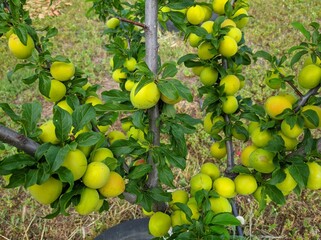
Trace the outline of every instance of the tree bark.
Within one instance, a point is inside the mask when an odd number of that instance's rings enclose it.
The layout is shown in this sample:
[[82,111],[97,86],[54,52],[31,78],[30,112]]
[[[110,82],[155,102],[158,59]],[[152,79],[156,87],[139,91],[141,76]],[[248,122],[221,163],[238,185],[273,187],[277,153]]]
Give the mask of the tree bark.
[[28,154],[32,156],[34,156],[39,146],[39,144],[31,139],[8,128],[2,125],[0,125],[0,141],[1,141],[8,144],[13,146],[20,150],[21,150]]
[[[145,61],[149,68],[156,76],[157,72],[158,47],[157,30],[157,22],[158,4],[157,0],[147,0],[145,3],[145,26],[146,24],[145,33],[145,38],[146,54]],[[158,121],[160,115],[159,108],[158,104],[152,108],[148,110],[149,122],[149,129],[153,136],[153,145],[158,146],[160,145],[160,133]],[[148,163],[152,165],[153,169],[149,176],[147,184],[149,188],[157,187],[158,183],[158,176],[157,165],[154,163],[151,150],[148,159]]]

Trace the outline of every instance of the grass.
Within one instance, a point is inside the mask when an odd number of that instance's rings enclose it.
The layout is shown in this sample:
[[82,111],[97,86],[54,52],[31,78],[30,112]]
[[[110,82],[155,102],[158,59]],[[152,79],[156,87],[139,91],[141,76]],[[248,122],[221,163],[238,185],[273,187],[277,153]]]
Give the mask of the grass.
[[[60,216],[52,220],[41,218],[50,212],[49,207],[41,205],[32,200],[23,188],[0,190],[0,239],[92,239],[105,229],[117,224],[123,220],[143,217],[139,206],[133,206],[123,200],[113,199],[110,203],[110,210],[102,214],[93,214],[82,217],[71,211],[70,216]],[[62,15],[40,19],[35,19],[35,25],[40,28],[46,25],[58,27],[59,33],[54,40],[53,52],[58,55],[64,55],[68,57],[89,76],[91,82],[102,84],[103,88],[111,88],[116,86],[110,78],[109,61],[110,56],[102,49],[107,40],[101,35],[104,25],[95,19],[88,19],[84,16],[89,5],[84,1],[64,0],[59,10]],[[321,220],[320,191],[315,192],[305,191],[301,196],[289,195],[286,206],[269,205],[263,213],[259,213],[257,203],[250,197],[237,197],[237,202],[240,207],[240,213],[245,219],[244,232],[251,239],[320,239]],[[319,0],[250,0],[251,7],[250,13],[253,17],[245,30],[247,43],[254,51],[265,50],[277,55],[285,53],[293,44],[297,44],[302,38],[301,34],[293,29],[290,22],[299,21],[306,25],[312,21],[321,22],[321,16]],[[0,41],[0,59],[7,59],[0,64],[0,102],[20,104],[24,102],[30,102],[35,98],[44,103],[40,95],[34,86],[29,87],[20,82],[20,78],[25,72],[18,72],[10,82],[6,77],[7,73],[17,61],[7,52],[6,41],[3,37]],[[199,166],[204,162],[212,160],[207,150],[211,141],[200,126],[196,133],[188,136],[187,140],[189,152],[187,160],[188,164],[185,172],[177,172],[175,180],[178,187],[188,187],[188,181],[193,174],[199,170]],[[241,91],[243,95],[251,96],[255,101],[260,101],[266,96],[261,92],[274,93],[266,90],[262,82],[265,72],[270,67],[263,61],[259,61],[244,69],[247,86]],[[160,33],[160,54],[163,59],[173,60],[193,50],[182,43],[180,36],[175,33]],[[196,91],[198,84],[189,69],[181,67],[178,77]],[[180,103],[179,110],[201,117],[199,104],[196,102],[192,104]],[[50,105],[46,104],[44,108],[43,118],[50,115]],[[236,147],[236,159],[243,144],[239,142]],[[216,162],[221,165],[223,170],[225,162]],[[4,153],[12,151],[8,146]],[[0,116],[0,121],[8,120]],[[5,184],[1,178],[0,183]]]

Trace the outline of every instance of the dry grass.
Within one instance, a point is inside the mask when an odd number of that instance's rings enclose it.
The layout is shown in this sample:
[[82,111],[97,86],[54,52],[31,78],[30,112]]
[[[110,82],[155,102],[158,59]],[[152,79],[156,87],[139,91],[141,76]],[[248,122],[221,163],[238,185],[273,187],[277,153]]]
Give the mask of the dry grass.
[[[52,220],[42,218],[51,211],[49,207],[38,204],[29,196],[23,188],[0,190],[0,239],[92,239],[106,229],[128,219],[143,217],[140,208],[117,198],[110,201],[110,211],[100,214],[95,213],[88,216],[79,216],[71,209],[70,216],[59,216]],[[84,15],[88,4],[74,0],[60,2],[65,5],[56,7],[59,13],[56,17],[45,17],[40,20],[34,20],[37,25],[51,24],[57,27],[60,32],[55,41],[54,52],[68,56],[89,75],[92,83],[101,83],[105,89],[116,86],[110,79],[108,64],[109,57],[102,49],[105,40],[99,35],[103,25],[97,21],[85,19]],[[313,192],[306,191],[299,197],[291,194],[288,198],[288,204],[282,207],[271,204],[263,213],[259,213],[257,203],[250,197],[238,197],[237,202],[240,207],[240,214],[245,217],[244,233],[251,239],[321,239],[321,217],[321,191]],[[290,25],[293,20],[300,21],[306,24],[311,21],[321,21],[320,5],[319,0],[273,0],[269,1],[251,0],[251,13],[254,17],[249,26],[245,29],[247,42],[255,50],[261,49],[270,50],[276,54],[284,53],[288,47],[299,41],[300,35],[294,32]],[[198,171],[201,163],[212,160],[207,150],[211,141],[200,126],[197,133],[190,135],[187,139],[189,152],[185,171],[175,171],[175,182],[178,187],[188,188],[188,182],[191,176]],[[9,85],[4,76],[9,68],[13,66],[14,61],[4,49],[1,53],[2,59],[9,59],[0,66],[0,74],[2,81],[0,88],[0,101],[19,103],[29,101],[39,94],[16,81]],[[260,62],[245,69],[248,86],[242,93],[260,100],[264,87],[261,83],[267,65]],[[180,36],[172,33],[162,33],[160,41],[161,50],[160,54],[167,59],[176,59],[191,49],[183,46]],[[183,101],[179,106],[179,110],[201,118],[199,103],[188,104]],[[189,69],[181,68],[178,76],[195,91],[197,84]],[[235,147],[236,158],[243,143],[238,143]],[[217,162],[224,170],[225,162]],[[35,10],[34,14],[39,16],[39,12]]]

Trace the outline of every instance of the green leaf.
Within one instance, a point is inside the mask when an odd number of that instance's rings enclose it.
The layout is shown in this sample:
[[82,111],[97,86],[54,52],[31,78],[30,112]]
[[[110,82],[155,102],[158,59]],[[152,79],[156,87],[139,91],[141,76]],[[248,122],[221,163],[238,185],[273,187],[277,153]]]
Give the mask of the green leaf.
[[272,185],[276,185],[276,184],[281,182],[285,179],[286,175],[282,169],[278,168],[279,169],[274,170],[272,174],[272,178],[267,182]]
[[174,105],[172,104],[164,104],[161,111],[163,115],[168,117],[171,118],[175,118],[175,116],[177,112]]
[[41,184],[45,182],[47,180],[48,180],[51,175],[51,173],[48,173],[47,168],[48,170],[48,164],[45,162],[44,162],[38,165],[38,175],[37,184]]
[[96,109],[97,113],[104,113],[108,111],[115,111],[119,112],[128,111],[134,111],[134,107],[129,102],[124,104],[120,103],[113,102],[109,102],[101,105],[96,105],[95,107],[95,111]]
[[196,35],[201,37],[205,37],[208,33],[204,28],[196,26],[189,26],[186,30],[186,34],[190,34],[192,33],[196,34]]
[[119,116],[119,112],[108,112],[104,113],[102,116],[101,115],[97,121],[97,125],[105,126],[114,124],[117,120]]
[[182,231],[184,232],[179,231],[180,233],[176,236],[173,237],[175,238],[171,238],[169,239],[181,240],[185,240],[196,239],[197,237],[195,232],[191,231]]
[[176,120],[180,121],[184,126],[186,126],[191,127],[202,123],[202,120],[195,118],[194,118],[191,116],[187,114],[181,113],[180,113],[176,115]]
[[66,211],[67,207],[71,204],[72,198],[76,197],[76,196],[81,194],[82,188],[78,188],[75,188],[69,192],[63,193],[57,201],[58,201],[57,207],[55,209],[52,213],[45,216],[45,218],[50,219],[51,219],[59,215],[60,213],[65,215],[69,215]]
[[309,46],[307,45],[309,44],[304,43],[300,43],[302,44],[291,47],[288,51],[289,55],[290,54],[295,51],[302,50],[307,50]]
[[43,157],[46,152],[50,147],[53,144],[47,143],[43,143],[45,144],[41,144],[37,149],[35,154],[35,158],[38,160],[39,160]]
[[225,225],[223,226],[230,225],[236,226],[240,225],[240,222],[236,217],[229,213],[221,213],[219,214],[218,214],[213,218],[211,223],[217,225]]
[[174,153],[170,151],[165,151],[167,152],[163,152],[164,155],[168,161],[171,165],[172,166],[177,167],[183,170],[186,168],[186,159],[184,157],[177,155]]
[[128,175],[128,178],[131,179],[138,179],[143,177],[147,175],[152,169],[151,165],[147,164],[143,164],[136,166],[131,169]]
[[247,141],[249,137],[249,134],[247,130],[244,126],[243,124],[234,124],[232,128],[232,130],[236,132],[236,134],[239,134],[240,136],[241,137],[237,137],[242,140]]
[[271,198],[271,200],[278,204],[282,205],[285,204],[286,201],[284,196],[282,192],[275,186],[274,185],[266,184],[265,187],[265,191],[267,195]]
[[27,34],[28,34],[27,30],[23,25],[19,25],[18,27],[14,29],[16,34],[21,42],[26,46],[27,44]]
[[152,82],[154,82],[154,80],[152,79],[146,78],[144,78],[140,80],[137,85],[135,89],[134,95],[135,95],[146,85]]
[[232,172],[238,173],[251,174],[251,172],[247,167],[240,165],[236,165],[232,168]]
[[178,92],[179,96],[181,96],[184,100],[185,98],[188,102],[192,102],[193,100],[193,96],[189,88],[182,84],[182,82],[178,80],[173,79],[172,81],[171,79],[171,82],[175,87]]
[[66,111],[59,107],[55,107],[54,109],[53,122],[55,126],[55,133],[58,139],[62,142],[63,142],[69,138],[69,135],[71,131],[72,125],[72,118],[69,112]]
[[116,157],[124,155],[132,154],[136,153],[137,154],[142,154],[146,152],[147,150],[141,147],[141,146],[137,141],[132,138],[128,139],[130,140],[119,140],[115,142],[109,147]]
[[158,173],[160,182],[168,186],[173,187],[174,187],[173,183],[174,177],[173,173],[169,167],[165,164],[161,164],[157,167],[159,175]]
[[67,191],[72,190],[72,189],[74,185],[74,179],[73,175],[71,171],[65,167],[61,167],[56,171],[54,172],[57,173],[60,181],[64,183],[68,183],[69,185],[69,187]]
[[[154,74],[149,68],[146,62],[143,61],[136,64],[136,69],[137,69],[139,74],[141,74],[147,78],[145,79],[150,79],[151,76],[154,76]],[[121,40],[122,42],[124,41],[122,40]]]
[[185,157],[187,154],[187,149],[185,135],[183,130],[181,126],[177,124],[173,124],[171,127],[171,141],[173,149],[175,149],[179,155]]
[[195,199],[198,205],[198,206],[202,205],[203,210],[206,211],[210,210],[210,205],[209,208],[205,207],[204,209],[204,202],[207,202],[203,200],[208,200],[208,195],[209,195],[207,191],[203,189],[200,190],[195,193]]
[[35,65],[34,64],[29,62],[30,63],[21,63],[17,64],[13,70],[13,72],[15,72],[19,70],[24,68],[35,67]]
[[195,3],[194,2],[193,0],[185,0],[183,1],[179,1],[169,2],[168,7],[171,7],[169,8],[178,10],[186,8],[191,6]]
[[181,202],[176,202],[175,204],[178,208],[184,212],[187,220],[191,223],[192,223],[192,219],[191,218],[192,214],[193,214],[191,210],[188,206],[187,204],[179,203]]
[[21,186],[23,186],[25,182],[26,178],[26,170],[24,169],[20,169],[22,170],[18,170],[14,172],[13,172],[10,178],[9,184],[4,187],[6,188],[15,188]]
[[42,109],[42,105],[38,102],[34,102],[32,103],[26,103],[22,105],[22,112],[21,121],[23,125],[26,132],[27,136],[31,137],[35,137],[36,135],[37,128],[37,124],[41,117]]
[[16,154],[6,157],[1,161],[0,162],[0,175],[7,175],[13,173],[17,170],[20,170],[26,168],[24,167],[32,166],[37,163],[37,160],[34,158],[26,154],[20,153],[18,154]]
[[75,133],[82,129],[82,128],[92,120],[95,119],[96,115],[95,108],[90,104],[84,104],[75,109],[72,114],[72,118],[73,126],[74,126],[73,133]]
[[103,164],[104,162],[108,167],[111,170],[109,171],[114,171],[119,165],[119,163],[117,159],[112,157],[107,157],[107,158],[103,160]]
[[308,180],[309,174],[309,170],[308,165],[304,162],[304,158],[301,156],[295,156],[295,157],[291,159],[292,164],[293,165],[289,166],[289,171],[291,175],[299,185],[300,189],[303,189],[306,185]]
[[38,175],[39,169],[31,169],[27,172],[24,185],[25,188],[29,188],[28,187],[33,185],[37,183],[38,179]]
[[[220,240],[221,239],[229,239],[229,233],[227,229],[225,228],[227,227],[222,226],[218,225],[220,226],[214,225],[216,226],[210,226],[210,229],[211,233],[215,234],[215,233],[218,235],[214,236],[214,239],[213,240],[216,238],[218,238],[215,236],[220,235]],[[225,237],[221,237],[222,235],[226,237],[224,238]]]
[[104,139],[104,138],[103,134],[96,132],[85,132],[80,134],[79,134],[76,139],[76,141],[80,147],[85,147],[92,146],[96,144],[102,140]]
[[294,64],[300,61],[301,57],[307,54],[308,52],[307,50],[303,50],[298,52],[292,57],[290,64],[291,68],[293,68]]
[[59,169],[63,162],[65,157],[67,154],[71,149],[70,149],[69,145],[65,145],[65,146],[61,148],[57,146],[51,145],[46,151],[44,155],[46,159],[46,161],[49,165],[50,169],[49,168],[50,173],[52,173]]
[[138,111],[137,111],[132,114],[132,122],[134,126],[142,130],[145,130],[146,126],[146,123],[144,123],[145,117],[146,119],[145,112],[142,110]]
[[102,92],[102,97],[105,102],[116,102],[120,103],[129,101],[129,94],[126,92],[120,90],[114,89],[111,90]]
[[253,112],[242,112],[240,116],[240,118],[243,118],[250,121],[257,122],[259,121],[259,117]]
[[292,22],[291,24],[294,28],[298,30],[304,35],[307,40],[310,40],[311,36],[310,32],[304,27],[302,23],[296,22]]
[[309,109],[302,112],[303,117],[313,125],[316,127],[320,126],[319,125],[319,118],[317,112],[311,109]]
[[309,25],[313,27],[315,30],[319,30],[320,26],[321,25],[317,22],[311,22]]
[[49,38],[51,38],[57,35],[58,33],[58,29],[54,27],[50,27],[47,31],[46,37]]
[[69,63],[70,61],[67,57],[60,55],[58,55],[52,59],[52,62],[56,61],[61,62]]
[[162,72],[162,78],[173,77],[176,75],[178,70],[177,70],[175,62],[167,62],[163,64],[161,68]]
[[1,107],[3,111],[15,122],[19,122],[21,120],[20,116],[17,115],[12,109],[9,105],[10,104],[4,103],[0,103],[0,109]]
[[167,13],[168,18],[170,19],[176,28],[183,32],[187,31],[186,30],[186,25],[180,23],[184,22],[185,19],[185,15],[183,14],[184,13],[171,11]]
[[[185,55],[178,60],[177,64],[180,65],[182,63],[184,63],[188,61],[194,60],[198,58],[198,55],[196,54],[189,54]],[[198,64],[201,65],[201,63]]]
[[254,55],[255,58],[262,58],[272,63],[273,62],[273,58],[271,54],[265,51],[261,50],[259,51],[257,51]]
[[171,194],[169,192],[165,192],[161,187],[156,187],[149,190],[151,198],[153,198],[155,202],[169,202],[171,199]]
[[21,6],[21,1],[17,0],[11,0],[12,3],[16,6],[20,8]]
[[39,80],[39,90],[41,94],[47,97],[49,97],[49,94],[51,86],[51,77],[48,72],[42,71],[41,71],[38,76]]
[[315,143],[312,136],[311,131],[308,129],[304,129],[304,138],[300,144],[299,146],[303,146],[304,148],[304,152],[308,154],[310,154],[315,148]]
[[177,89],[175,89],[175,88],[171,82],[171,80],[165,81],[166,80],[162,80],[158,82],[158,88],[162,94],[170,99],[172,99],[174,100],[179,98],[179,95]]
[[32,75],[28,77],[22,79],[23,83],[27,84],[28,85],[32,84],[33,83],[38,79],[38,75],[37,74],[33,74],[35,75]]
[[[151,197],[149,192],[144,192],[141,191],[137,192],[137,198],[136,202],[142,206],[146,211],[151,211],[151,205],[155,202]],[[126,189],[128,189],[127,187]]]
[[274,135],[272,139],[272,140],[269,141],[267,145],[263,147],[265,150],[276,153],[282,151],[284,148],[284,141],[281,136],[277,135]]
[[210,224],[212,221],[215,215],[216,214],[212,211],[208,211],[205,216],[204,219],[204,224],[209,225],[210,225]]

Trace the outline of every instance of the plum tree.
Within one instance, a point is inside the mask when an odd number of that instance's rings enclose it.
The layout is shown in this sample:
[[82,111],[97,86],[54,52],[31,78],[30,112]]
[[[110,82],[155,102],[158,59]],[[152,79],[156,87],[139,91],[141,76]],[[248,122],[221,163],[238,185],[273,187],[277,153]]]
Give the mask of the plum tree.
[[[29,16],[23,7],[26,1],[5,0],[0,5],[0,33],[10,35],[8,42],[9,49],[16,58],[25,60],[14,68],[14,74],[18,69],[31,68],[35,74],[22,79],[27,84],[38,82],[38,89],[43,96],[54,105],[50,119],[41,119],[42,108],[40,102],[24,103],[19,113],[15,113],[8,103],[1,103],[0,107],[12,120],[21,126],[18,133],[0,124],[0,140],[18,148],[21,152],[6,156],[0,161],[0,175],[11,175],[7,187],[25,186],[36,199],[54,208],[51,218],[66,213],[68,206],[73,206],[81,214],[88,214],[95,210],[108,210],[108,198],[120,195],[130,202],[141,205],[146,212],[154,212],[149,223],[150,232],[157,237],[199,239],[205,237],[230,237],[229,226],[240,226],[237,209],[231,199],[237,195],[253,194],[263,208],[269,199],[279,204],[285,204],[287,194],[294,192],[299,194],[304,189],[319,189],[320,169],[318,157],[320,140],[313,135],[320,126],[320,68],[317,63],[320,58],[321,40],[318,23],[311,23],[308,28],[297,22],[292,25],[306,37],[303,43],[290,49],[287,55],[278,58],[265,51],[254,52],[246,45],[244,27],[249,20],[247,0],[215,0],[210,3],[190,0],[135,1],[122,4],[116,0],[101,1],[93,0],[91,9],[106,25],[105,33],[110,37],[106,49],[112,57],[110,64],[113,79],[120,88],[98,92],[98,86],[90,84],[87,77],[68,57],[52,55],[49,43],[59,30],[49,26],[44,33],[35,29]],[[227,167],[222,173],[217,166],[203,164],[199,172],[190,179],[190,190],[183,193],[185,199],[176,201],[176,194],[165,190],[169,188],[176,189],[173,168],[185,169],[188,152],[185,135],[196,131],[196,125],[202,123],[205,131],[215,141],[208,150],[217,159],[227,158]],[[248,65],[261,58],[270,63],[272,67],[267,85],[275,89],[292,90],[298,97],[279,94],[267,98],[264,105],[242,96],[240,91],[246,79],[242,72],[241,65]],[[193,53],[188,53],[176,61],[163,62],[158,57],[157,19],[163,27],[169,19],[182,33],[193,49]],[[181,101],[193,102],[192,90],[177,78],[178,66],[183,64],[198,75],[202,84],[197,90],[202,101],[203,121],[178,111],[174,105]],[[234,140],[248,142],[242,151],[240,165],[235,165]],[[52,181],[55,187],[48,186],[54,192],[49,200],[44,197],[42,187]],[[303,55],[309,57],[312,61],[305,66],[298,66]],[[163,213],[167,207],[166,203],[173,205],[171,215]],[[122,123],[122,129],[114,129],[118,120]],[[220,15],[214,19],[208,20],[213,12]],[[295,67],[302,68],[296,79]],[[242,235],[242,230],[238,227],[237,234]],[[172,224],[172,235],[167,234]]]

